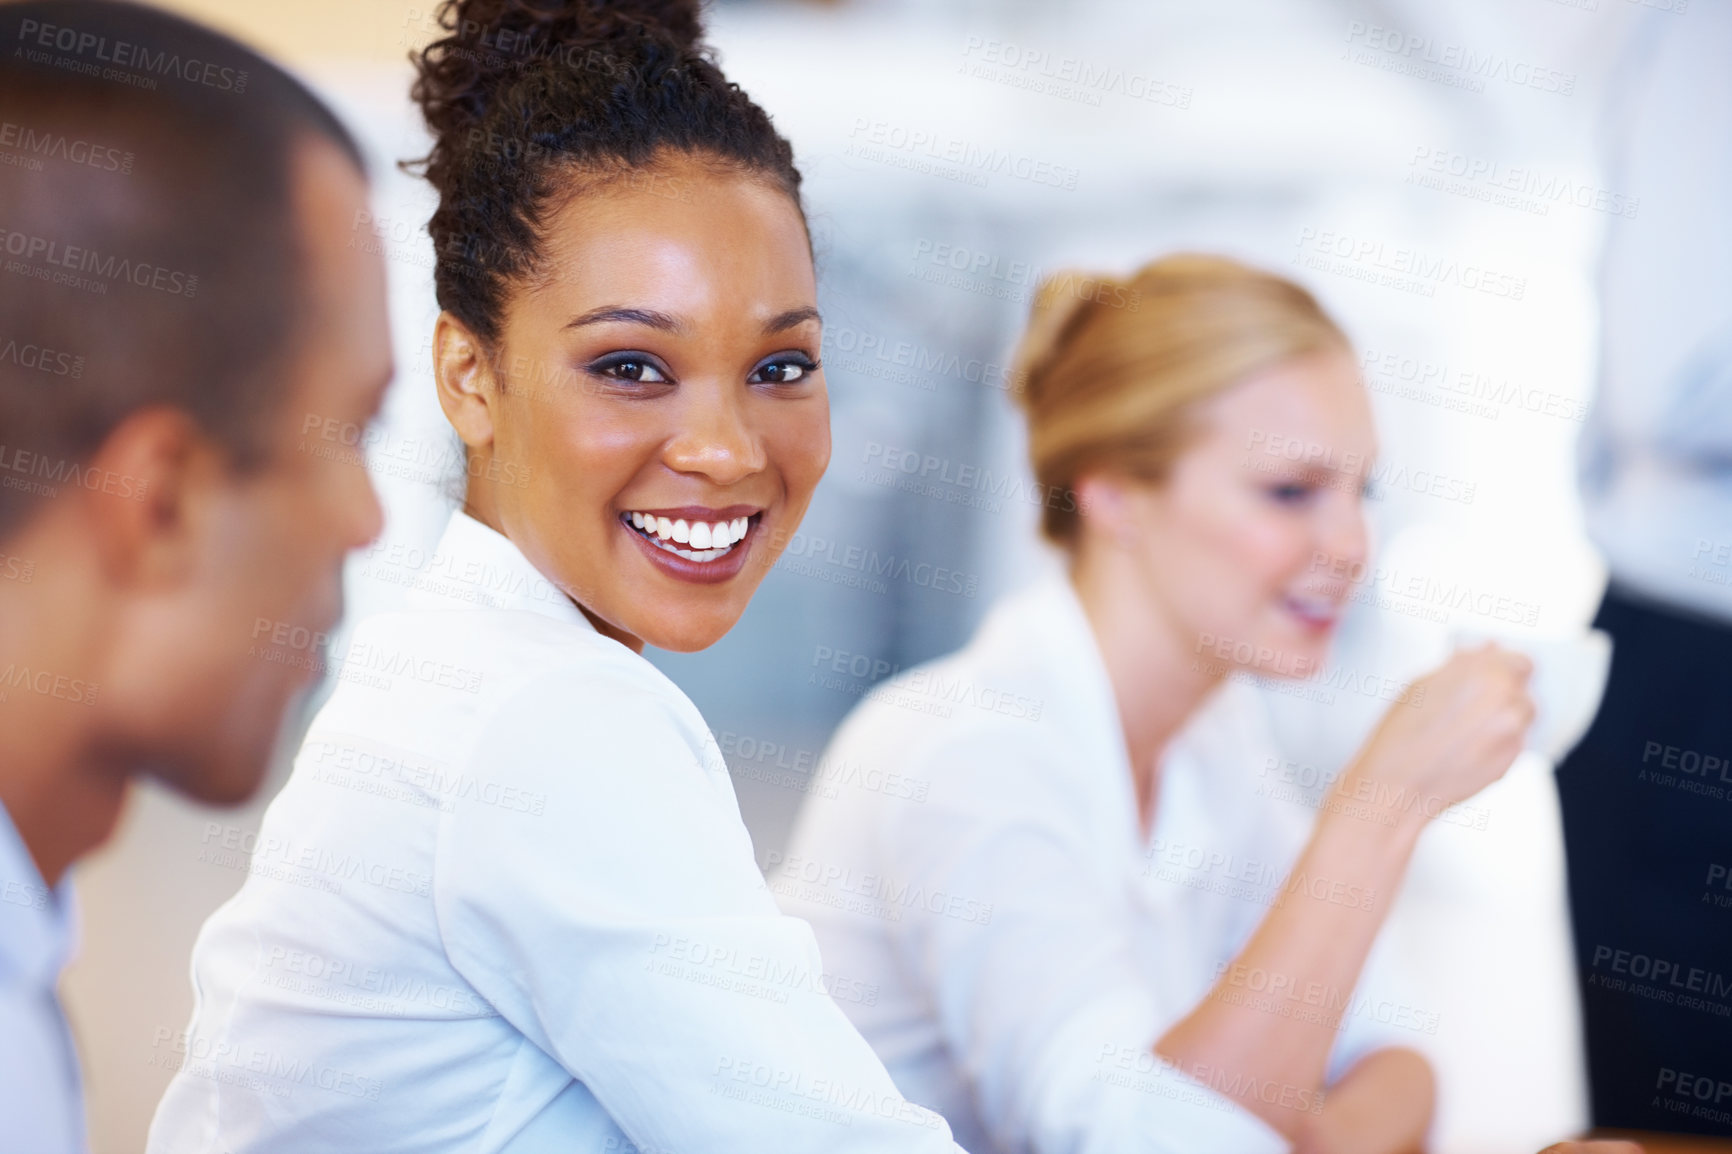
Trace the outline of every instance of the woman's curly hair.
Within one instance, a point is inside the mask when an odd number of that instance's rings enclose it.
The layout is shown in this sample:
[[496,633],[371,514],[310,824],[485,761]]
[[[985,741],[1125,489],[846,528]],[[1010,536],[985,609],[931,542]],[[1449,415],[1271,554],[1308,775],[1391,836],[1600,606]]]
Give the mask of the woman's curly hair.
[[429,227],[435,251],[437,302],[490,345],[498,340],[506,288],[538,270],[544,219],[573,195],[653,165],[669,150],[768,179],[799,204],[800,179],[789,143],[778,134],[766,113],[723,75],[703,43],[699,0],[444,0],[437,17],[446,34],[412,57],[418,76],[411,91],[435,140],[429,156],[405,166],[426,176],[440,197]]

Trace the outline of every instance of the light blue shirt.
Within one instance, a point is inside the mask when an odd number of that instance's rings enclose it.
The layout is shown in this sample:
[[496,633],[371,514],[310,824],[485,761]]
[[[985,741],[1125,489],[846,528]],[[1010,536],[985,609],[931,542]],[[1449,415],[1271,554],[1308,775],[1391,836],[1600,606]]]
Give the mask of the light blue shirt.
[[5,809],[0,804],[0,1147],[32,1154],[72,1154],[86,1149],[80,1075],[72,1040],[56,991],[57,979],[73,948],[75,917],[69,879],[52,888],[47,886]]
[[1611,93],[1609,187],[1623,197],[1624,214],[1610,218],[1601,272],[1602,343],[1599,391],[1581,442],[1580,470],[1588,533],[1606,556],[1612,580],[1654,598],[1732,622],[1732,67],[1732,4],[1698,3],[1684,16],[1664,10],[1647,14]]
[[147,1148],[162,1154],[364,1151],[541,1154],[959,1154],[941,1117],[909,1103],[831,997],[833,986],[808,925],[780,913],[758,869],[721,752],[692,702],[644,658],[601,634],[506,538],[459,512],[433,555],[374,558],[412,573],[410,609],[364,620],[336,672],[338,687],[311,725],[288,782],[266,813],[242,890],[207,921],[193,949],[194,1017],[171,1045],[181,1067],[158,1109]]

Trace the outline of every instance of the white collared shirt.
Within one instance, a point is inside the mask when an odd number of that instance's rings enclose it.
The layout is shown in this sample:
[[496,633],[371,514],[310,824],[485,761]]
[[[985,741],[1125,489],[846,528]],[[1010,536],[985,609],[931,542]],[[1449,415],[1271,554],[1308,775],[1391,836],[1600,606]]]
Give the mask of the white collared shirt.
[[4,806],[0,804],[0,1147],[39,1154],[73,1154],[86,1148],[80,1073],[74,1048],[56,990],[59,976],[73,949],[75,920],[70,880],[64,879],[52,889],[46,885]]
[[[1162,755],[1154,829],[1142,838],[1118,708],[1087,618],[1067,579],[1055,576],[998,604],[964,650],[881,685],[849,716],[824,754],[786,856],[773,859],[767,876],[785,910],[811,920],[828,964],[879,991],[872,1003],[843,1003],[907,1096],[946,1114],[960,1143],[977,1154],[993,1152],[1251,1154],[1288,1148],[1280,1135],[1227,1096],[1233,1078],[1222,1071],[1190,1077],[1154,1058],[1152,1044],[1202,999],[1270,908],[1307,837],[1315,813],[1286,782],[1254,687],[1230,679],[1209,698]],[[1330,1076],[1379,1043],[1409,1040],[1429,1024],[1415,1019],[1392,1029],[1346,991],[1306,991],[1270,1002],[1274,1012],[1304,1012],[1329,999],[1349,1010]],[[1264,999],[1268,982],[1244,972],[1229,983],[1232,994]],[[1267,1087],[1277,1100],[1317,1109],[1308,1089]],[[1344,888],[1341,901],[1366,901]]]
[[779,912],[758,871],[721,753],[693,704],[648,661],[600,633],[505,537],[458,512],[404,611],[363,620],[281,793],[267,810],[242,890],[205,924],[194,949],[195,1015],[177,1045],[183,1064],[155,1116],[148,1149],[163,1154],[344,1151],[603,1154],[610,1152],[956,1152],[942,1118],[902,1100],[882,1065],[833,1001],[810,927]]

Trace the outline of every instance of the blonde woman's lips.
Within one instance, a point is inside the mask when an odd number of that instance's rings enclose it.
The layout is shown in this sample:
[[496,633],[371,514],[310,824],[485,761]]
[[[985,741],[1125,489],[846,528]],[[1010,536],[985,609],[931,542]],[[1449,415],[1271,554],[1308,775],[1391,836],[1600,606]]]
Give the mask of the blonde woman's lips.
[[1289,594],[1282,598],[1282,605],[1291,614],[1311,629],[1326,629],[1332,627],[1340,617],[1340,603],[1332,598]]

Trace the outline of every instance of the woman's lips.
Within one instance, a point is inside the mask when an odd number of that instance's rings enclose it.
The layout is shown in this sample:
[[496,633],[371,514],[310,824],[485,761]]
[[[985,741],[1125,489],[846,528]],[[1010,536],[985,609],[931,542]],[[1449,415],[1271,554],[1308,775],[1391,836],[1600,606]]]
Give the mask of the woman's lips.
[[743,568],[763,512],[739,513],[737,509],[693,510],[691,517],[669,517],[666,511],[625,512],[618,515],[622,530],[631,536],[646,557],[664,573],[680,580],[698,584],[717,584],[732,578]]
[[1321,631],[1333,628],[1341,615],[1341,605],[1334,597],[1290,595],[1281,597],[1281,603],[1286,612],[1310,630]]

